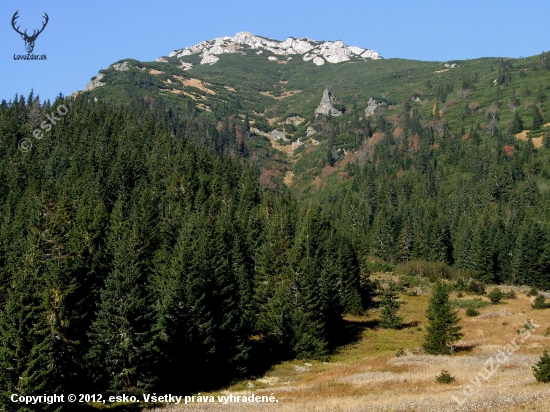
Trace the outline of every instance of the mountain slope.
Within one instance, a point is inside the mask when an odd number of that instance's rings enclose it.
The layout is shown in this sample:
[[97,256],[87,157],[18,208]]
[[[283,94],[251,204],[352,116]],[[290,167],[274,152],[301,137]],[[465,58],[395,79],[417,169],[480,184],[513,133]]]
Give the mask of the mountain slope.
[[[322,148],[326,152],[328,135],[324,126],[326,116],[314,117],[326,87],[333,93],[335,109],[344,113],[338,122],[340,131],[369,117],[373,126],[381,113],[395,124],[406,110],[415,109],[440,132],[445,127],[467,131],[475,125],[492,133],[496,126],[505,131],[510,127],[516,111],[528,125],[535,104],[545,111],[548,103],[545,97],[548,87],[548,57],[544,55],[519,60],[494,58],[447,62],[426,62],[396,59],[365,59],[361,48],[349,47],[340,42],[317,42],[307,39],[278,42],[242,32],[233,37],[220,38],[175,51],[155,62],[143,62],[125,59],[100,72],[84,91],[89,97],[123,102],[130,98],[144,99],[151,102],[159,100],[174,110],[194,110],[219,121],[233,117],[242,123],[235,133],[259,166],[269,170],[270,179],[282,183],[282,177],[292,172],[298,179],[303,172],[295,170],[293,164],[298,159],[307,161],[309,152]],[[342,158],[345,150],[357,151],[369,134],[356,126],[351,137],[331,144],[338,152],[333,155]],[[308,59],[315,51],[328,63],[319,66]],[[253,132],[249,135],[249,124],[267,134],[267,138]],[[320,174],[320,169],[306,177],[310,183]],[[329,63],[336,56],[345,60],[336,63]],[[274,130],[280,131],[272,137],[270,133]],[[297,123],[288,118],[304,120]],[[209,63],[209,56],[217,58]]]

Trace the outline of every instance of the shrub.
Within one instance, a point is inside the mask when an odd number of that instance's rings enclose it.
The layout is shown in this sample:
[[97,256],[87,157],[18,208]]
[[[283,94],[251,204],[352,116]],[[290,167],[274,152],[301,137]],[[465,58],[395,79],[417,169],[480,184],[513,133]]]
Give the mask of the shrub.
[[499,288],[494,288],[488,295],[489,298],[491,302],[491,304],[495,304],[500,303],[503,297],[503,293],[501,292]]
[[477,281],[471,281],[466,285],[466,289],[464,290],[468,293],[473,294],[479,294],[481,295],[485,294],[485,286],[482,282],[475,280]]
[[466,284],[463,278],[459,278],[455,283],[454,290],[459,291],[462,293],[466,288]]
[[451,376],[449,372],[445,369],[441,371],[440,375],[436,376],[435,380],[436,380],[437,383],[444,384],[449,384],[454,382],[455,381],[455,377]]
[[538,382],[546,383],[550,383],[550,354],[545,350],[542,356],[537,364],[533,366],[533,370],[535,378]]
[[459,292],[457,295],[458,298],[461,298],[465,295],[461,292]]
[[411,261],[398,266],[398,271],[407,276],[415,276],[428,278],[432,282],[436,282],[442,279],[453,279],[458,278],[459,274],[458,270],[444,263],[439,262]]
[[532,287],[527,293],[527,296],[537,296],[539,293],[538,289],[536,287]]
[[503,294],[503,297],[507,299],[516,299],[517,297],[517,296],[514,290],[510,290],[509,292]]
[[544,309],[548,308],[548,304],[546,303],[546,299],[544,295],[541,294],[536,297],[532,306],[533,309]]
[[254,119],[254,127],[255,127],[262,131],[267,133],[271,131],[273,129],[270,125],[268,121],[263,118],[259,117],[258,117]]
[[403,348],[400,348],[396,353],[396,357],[401,357],[406,355],[406,354]]
[[480,315],[480,312],[473,308],[468,308],[466,311],[466,316],[471,317],[475,317]]
[[363,271],[370,274],[380,272],[394,272],[395,266],[377,258],[370,258],[362,263],[362,267]]

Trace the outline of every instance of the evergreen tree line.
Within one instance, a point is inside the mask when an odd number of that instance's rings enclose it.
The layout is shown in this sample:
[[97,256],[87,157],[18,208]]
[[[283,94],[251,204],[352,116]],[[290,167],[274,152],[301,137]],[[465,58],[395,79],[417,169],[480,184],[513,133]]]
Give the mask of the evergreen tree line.
[[[226,383],[274,361],[290,357],[324,357],[338,342],[345,312],[361,313],[364,300],[359,280],[359,267],[351,240],[336,228],[328,214],[317,206],[299,206],[290,193],[262,193],[257,170],[234,155],[234,133],[215,126],[206,117],[176,116],[168,109],[136,101],[120,106],[63,97],[42,105],[32,96],[0,103],[0,397],[4,410],[26,410],[8,400],[11,394],[29,395],[82,393],[139,394],[159,390],[183,394]],[[61,103],[69,110],[41,140],[33,140],[32,150],[24,154],[16,147]],[[57,404],[48,408],[56,411],[69,406]]]
[[[319,203],[330,210],[330,214],[339,227],[349,233],[359,256],[377,256],[392,264],[405,263],[412,260],[447,263],[485,282],[505,282],[534,285],[546,289],[550,288],[550,216],[549,212],[550,152],[545,146],[535,150],[532,141],[523,142],[500,130],[487,137],[476,125],[469,130],[450,130],[447,126],[438,132],[415,111],[405,112],[393,127],[400,127],[403,133],[397,134],[387,130],[388,122],[378,120],[376,124],[366,123],[367,131],[359,129],[343,130],[349,133],[365,133],[367,137],[354,160],[344,167],[351,179],[345,184],[331,185],[316,195]],[[385,137],[371,145],[368,138],[374,132]]]

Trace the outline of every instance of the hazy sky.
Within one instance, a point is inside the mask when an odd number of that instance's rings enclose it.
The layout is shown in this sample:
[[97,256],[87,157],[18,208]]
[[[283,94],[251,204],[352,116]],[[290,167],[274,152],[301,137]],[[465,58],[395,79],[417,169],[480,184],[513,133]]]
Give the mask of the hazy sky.
[[[309,37],[316,40],[341,40],[347,44],[376,50],[386,58],[396,57],[409,59],[442,61],[490,56],[517,57],[534,55],[550,49],[550,0],[362,0],[358,1],[332,0],[254,1],[162,0],[77,1],[73,0],[0,0],[0,99],[11,100],[16,93],[28,95],[32,87],[43,98],[53,98],[61,92],[66,95],[81,89],[98,71],[123,58],[151,61],[176,49],[221,36],[231,36],[240,31],[249,31],[255,34],[282,40],[288,37]],[[18,25],[29,33],[40,27],[44,11],[50,16],[49,24],[36,40],[34,54],[47,54],[47,61],[14,61],[13,54],[25,54],[24,42],[11,26],[11,18],[18,9],[19,13]]]

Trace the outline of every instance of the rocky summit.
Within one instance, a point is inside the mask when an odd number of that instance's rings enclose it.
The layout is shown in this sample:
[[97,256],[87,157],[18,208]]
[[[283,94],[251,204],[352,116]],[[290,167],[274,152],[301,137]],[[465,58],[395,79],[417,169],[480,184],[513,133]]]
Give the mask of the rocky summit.
[[[327,63],[337,63],[347,61],[352,57],[364,59],[382,59],[381,55],[376,51],[355,46],[348,46],[339,40],[332,42],[317,41],[307,38],[295,39],[290,37],[282,42],[258,36],[248,32],[239,32],[233,37],[225,36],[202,42],[185,48],[172,51],[168,56],[177,58],[199,54],[201,58],[200,64],[215,64],[219,59],[218,55],[226,53],[244,53],[244,49],[255,49],[257,54],[268,52],[277,56],[287,56],[288,60],[293,55],[301,55],[304,61],[311,61],[318,66]],[[265,58],[276,62],[277,57],[270,55]],[[160,62],[167,62],[165,56],[156,60]],[[193,67],[188,62],[187,69]]]

